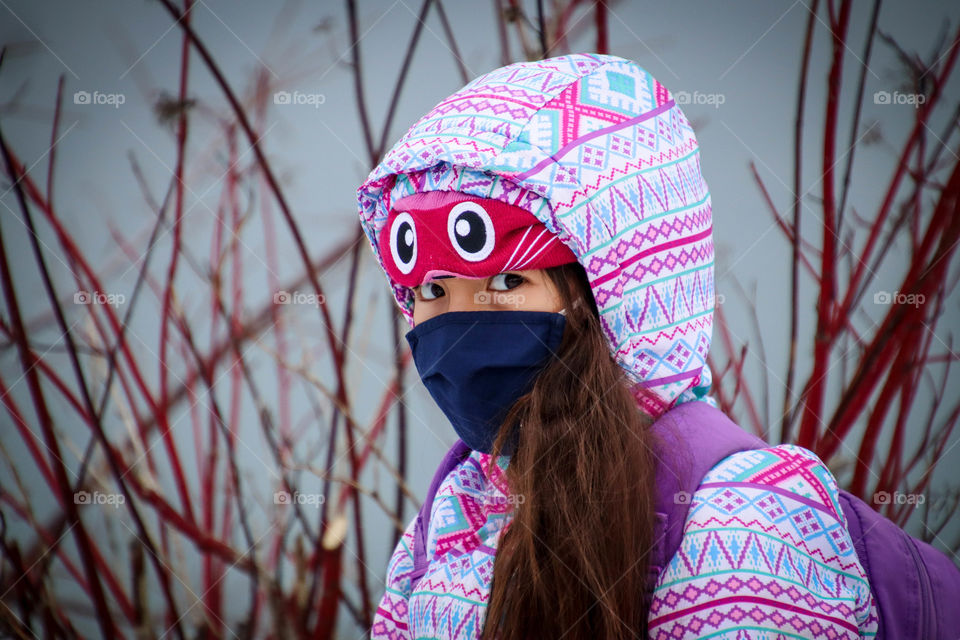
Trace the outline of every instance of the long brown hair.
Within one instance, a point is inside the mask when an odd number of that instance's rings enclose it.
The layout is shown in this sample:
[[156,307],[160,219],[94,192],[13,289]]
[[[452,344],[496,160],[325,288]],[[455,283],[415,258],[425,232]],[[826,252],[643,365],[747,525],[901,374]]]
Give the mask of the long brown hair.
[[583,267],[578,262],[545,269],[562,296],[567,316],[566,329],[557,354],[538,375],[531,390],[511,406],[494,444],[492,465],[514,425],[520,424],[519,441],[505,472],[511,493],[524,499],[515,501],[511,522],[499,541],[482,637],[486,640],[532,638],[646,638],[646,591],[650,549],[653,537],[655,460],[651,418],[639,408],[622,369],[612,358],[601,328],[597,308]]

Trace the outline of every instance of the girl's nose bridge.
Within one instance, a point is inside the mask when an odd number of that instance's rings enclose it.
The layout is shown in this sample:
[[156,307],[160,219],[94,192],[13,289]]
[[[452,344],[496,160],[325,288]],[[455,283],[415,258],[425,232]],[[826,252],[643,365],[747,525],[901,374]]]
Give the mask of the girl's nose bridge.
[[468,311],[481,309],[485,306],[483,303],[483,280],[459,279],[449,289],[450,303],[447,311]]

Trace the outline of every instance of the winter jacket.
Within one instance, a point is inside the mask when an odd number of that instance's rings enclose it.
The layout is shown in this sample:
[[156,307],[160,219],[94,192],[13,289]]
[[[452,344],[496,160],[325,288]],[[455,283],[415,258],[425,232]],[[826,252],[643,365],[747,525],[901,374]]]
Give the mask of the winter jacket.
[[[637,394],[642,409],[655,416],[682,402],[716,403],[710,394],[711,373],[706,361],[711,339],[714,303],[712,206],[693,130],[669,91],[635,63],[614,56],[579,54],[503,67],[479,77],[434,107],[397,142],[357,191],[361,224],[377,258],[377,240],[392,202],[412,193],[444,189],[504,201],[527,209],[574,252],[587,273],[610,350],[634,386],[653,393]],[[778,637],[853,638],[875,634],[876,615],[869,587],[843,523],[834,477],[811,451],[783,445],[733,454],[714,467],[692,499],[680,549],[660,576],[650,611],[650,638],[771,638]],[[486,454],[475,452],[445,478],[434,503],[428,533],[429,570],[410,594],[412,521],[389,561],[384,592],[371,633],[373,638],[475,638],[481,631],[498,539],[509,523],[512,505],[502,472],[509,459],[497,460],[500,471],[488,479],[482,470]],[[392,290],[403,314],[412,325],[413,292],[391,281]]]
[[[837,486],[830,472],[811,451],[791,444],[733,454],[714,467],[692,497],[681,546],[659,578],[648,617],[648,638],[689,640],[706,637],[730,640],[789,638],[873,638],[877,628],[876,608],[837,501]],[[411,594],[413,519],[409,523],[388,563],[385,588],[371,631],[372,640],[430,638],[447,640],[477,638],[482,629],[498,541],[510,523],[512,504],[503,473],[509,459],[501,456],[490,478],[484,472],[490,455],[474,452],[441,483],[432,509],[426,549],[432,563]]]

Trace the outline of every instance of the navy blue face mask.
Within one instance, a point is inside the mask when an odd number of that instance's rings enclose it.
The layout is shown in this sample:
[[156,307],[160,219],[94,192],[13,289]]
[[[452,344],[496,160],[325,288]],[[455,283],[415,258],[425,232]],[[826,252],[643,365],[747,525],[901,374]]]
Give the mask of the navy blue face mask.
[[[451,423],[458,436],[473,450],[489,453],[507,411],[518,398],[530,390],[534,380],[560,346],[566,321],[563,313],[535,311],[496,310],[446,312],[419,324],[406,334],[415,364],[426,388]],[[501,454],[510,456],[515,450],[519,435],[515,427]]]

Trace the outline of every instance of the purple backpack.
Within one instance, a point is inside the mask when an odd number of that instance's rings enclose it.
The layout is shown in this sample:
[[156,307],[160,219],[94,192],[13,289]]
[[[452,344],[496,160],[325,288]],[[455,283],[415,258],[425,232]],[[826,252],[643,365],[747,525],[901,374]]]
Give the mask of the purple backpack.
[[[960,635],[960,571],[946,555],[924,542],[911,536],[859,498],[841,489],[839,499],[858,558],[868,576],[880,619],[876,640],[956,640]],[[705,474],[721,460],[736,452],[772,446],[759,438],[746,432],[720,411],[702,401],[682,403],[667,412],[651,427],[663,441],[657,476],[656,516],[657,526],[650,570],[650,590],[679,547],[691,497]],[[427,569],[426,538],[434,497],[442,481],[472,451],[459,438],[444,457],[434,476],[416,521],[413,545],[412,592]]]

